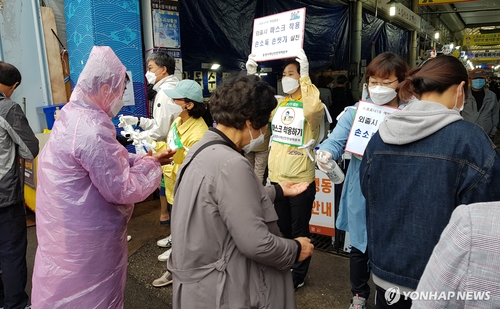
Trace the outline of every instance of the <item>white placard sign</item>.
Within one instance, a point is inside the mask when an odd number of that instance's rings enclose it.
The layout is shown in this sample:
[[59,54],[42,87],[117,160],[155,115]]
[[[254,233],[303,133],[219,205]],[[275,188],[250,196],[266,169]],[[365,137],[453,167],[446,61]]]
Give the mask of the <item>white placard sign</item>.
[[364,151],[370,139],[377,131],[385,116],[399,110],[398,108],[387,106],[379,106],[373,103],[363,101],[359,101],[357,109],[351,129],[346,145],[345,151],[361,156],[363,156]]
[[298,50],[303,47],[305,19],[306,8],[301,8],[255,19],[253,28],[251,53],[256,55],[256,61],[262,61],[295,57]]
[[126,73],[128,76],[130,81],[126,86],[125,93],[124,91],[123,98],[124,106],[128,106],[135,105],[134,90],[133,83],[132,72],[130,71],[126,71]]
[[334,195],[335,186],[326,175],[326,174],[316,169],[315,173],[316,193],[314,203],[313,205],[311,218],[309,224],[309,228],[311,233],[329,236],[334,236],[335,230],[335,193]]

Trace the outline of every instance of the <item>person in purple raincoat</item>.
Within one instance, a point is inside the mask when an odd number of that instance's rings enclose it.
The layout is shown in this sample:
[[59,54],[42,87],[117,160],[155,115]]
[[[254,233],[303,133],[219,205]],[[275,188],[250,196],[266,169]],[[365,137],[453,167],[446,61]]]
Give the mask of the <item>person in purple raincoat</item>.
[[160,166],[171,161],[172,151],[167,151],[143,156],[131,154],[117,141],[115,128],[110,118],[116,116],[123,105],[122,97],[126,86],[126,69],[110,47],[94,47],[76,85],[69,102],[61,111],[48,140],[38,159],[38,186],[36,192],[36,223],[38,243],[33,276],[32,308],[123,308],[124,288],[126,279],[127,253],[126,227],[133,211],[134,203],[142,201],[154,191],[160,182],[162,172]]

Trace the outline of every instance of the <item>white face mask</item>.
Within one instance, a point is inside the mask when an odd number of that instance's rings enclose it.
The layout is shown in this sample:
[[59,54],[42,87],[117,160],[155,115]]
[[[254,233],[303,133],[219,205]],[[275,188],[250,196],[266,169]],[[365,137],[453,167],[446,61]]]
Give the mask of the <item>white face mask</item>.
[[396,91],[392,88],[383,86],[376,85],[378,86],[372,86],[368,88],[370,97],[373,103],[377,105],[383,105],[388,103],[396,97],[397,95]]
[[116,116],[124,105],[124,103],[123,99],[120,99],[111,109],[109,113],[109,116],[114,117]]
[[288,94],[292,94],[298,89],[299,85],[298,79],[297,81],[296,79],[289,77],[283,77],[282,80],[282,87],[284,92]]
[[246,154],[250,152],[254,149],[260,145],[264,142],[264,135],[261,130],[259,130],[261,134],[260,134],[258,138],[254,139],[253,138],[251,131],[249,130],[250,135],[251,139],[249,144],[242,147],[243,152]]
[[177,118],[182,111],[183,111],[182,107],[174,103],[167,102],[167,108],[170,115],[171,115],[175,118]]
[[148,84],[155,84],[156,80],[156,74],[150,71],[148,71],[145,75],[145,76],[147,80]]

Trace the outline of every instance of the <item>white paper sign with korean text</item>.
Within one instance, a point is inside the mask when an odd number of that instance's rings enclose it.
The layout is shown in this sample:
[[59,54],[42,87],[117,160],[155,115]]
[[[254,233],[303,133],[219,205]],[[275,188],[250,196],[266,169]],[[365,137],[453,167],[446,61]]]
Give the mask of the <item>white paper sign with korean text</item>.
[[260,18],[254,19],[254,24],[252,38],[252,46],[251,53],[256,55],[256,61],[262,61],[295,57],[298,50],[303,47],[305,19],[306,8],[301,8]]
[[359,101],[354,119],[346,145],[345,151],[361,156],[363,156],[364,151],[370,139],[377,131],[385,116],[399,110],[398,108],[387,106],[379,106],[373,103],[363,101]]
[[126,86],[126,88],[123,97],[124,106],[130,106],[135,105],[134,89],[133,84],[132,72],[130,71],[126,71],[126,73],[128,76],[130,81]]
[[278,107],[272,120],[272,128],[273,142],[276,142],[294,146],[302,146],[304,141],[304,127],[305,121],[303,107],[303,102],[289,100],[285,104],[281,103]]
[[335,186],[329,179],[326,174],[316,169],[315,172],[316,194],[312,210],[311,218],[309,222],[309,228],[311,233],[329,236],[334,236],[335,232]]

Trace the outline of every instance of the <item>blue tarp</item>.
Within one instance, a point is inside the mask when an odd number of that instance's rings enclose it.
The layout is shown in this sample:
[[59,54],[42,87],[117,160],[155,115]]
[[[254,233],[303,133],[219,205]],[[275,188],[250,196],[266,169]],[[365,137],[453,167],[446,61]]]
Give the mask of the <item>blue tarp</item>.
[[256,17],[260,17],[274,14],[299,8],[306,7],[306,20],[304,49],[310,61],[310,65],[311,69],[316,71],[333,66],[339,67],[348,62],[349,57],[348,44],[349,15],[347,6],[336,4],[331,4],[318,1],[280,0],[263,1],[262,9]]
[[[184,70],[190,72],[200,70],[201,63],[209,63],[216,62],[220,63],[225,71],[239,70],[244,69],[244,65],[250,52],[253,21],[256,18],[304,7],[306,8],[306,23],[304,49],[310,61],[311,71],[317,71],[328,68],[336,70],[344,70],[349,68],[349,11],[348,6],[337,4],[331,4],[316,0],[249,0],[239,1],[205,0],[202,4],[194,0],[184,0],[179,2]],[[367,13],[363,13],[362,59],[366,59],[368,64],[372,57],[372,46],[376,55],[386,51],[390,51],[403,55],[407,54],[407,44],[408,38],[407,31],[398,28]],[[283,65],[279,60],[262,64],[273,67]]]
[[376,18],[372,15],[367,13],[363,13],[362,49],[361,55],[361,59],[366,59],[367,65],[373,57],[381,53],[388,51],[404,56],[408,53],[408,32],[380,19]]

